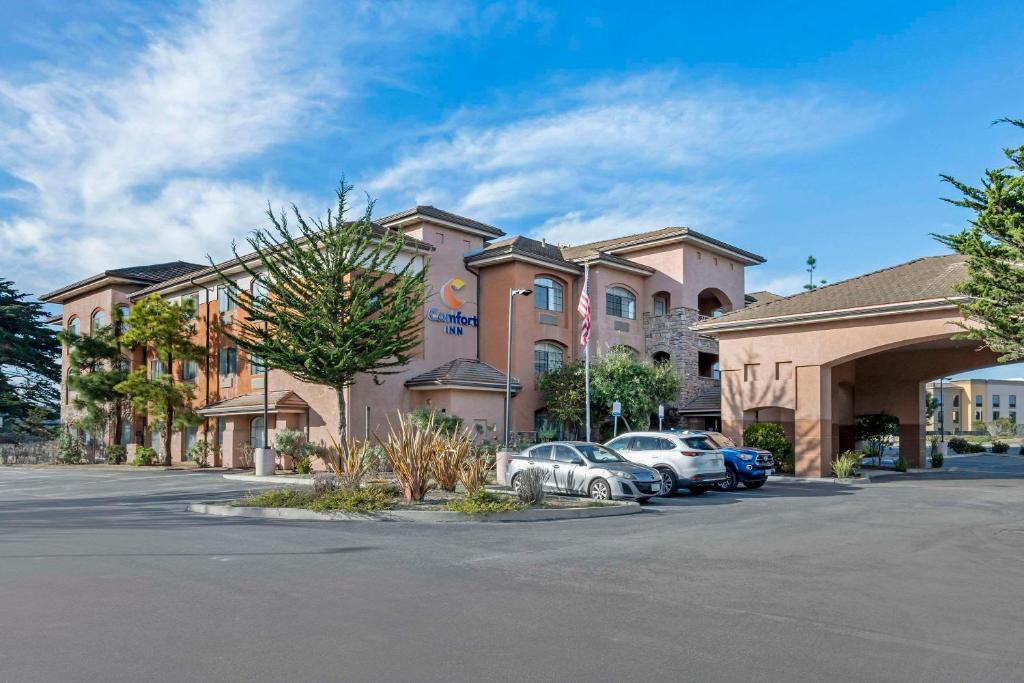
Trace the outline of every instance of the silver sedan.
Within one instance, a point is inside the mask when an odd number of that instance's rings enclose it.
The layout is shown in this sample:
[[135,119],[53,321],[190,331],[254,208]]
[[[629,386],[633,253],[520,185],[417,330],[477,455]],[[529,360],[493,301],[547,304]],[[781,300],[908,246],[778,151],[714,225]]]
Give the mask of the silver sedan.
[[520,483],[518,476],[526,469],[541,469],[544,479],[544,488],[549,492],[575,495],[586,495],[597,500],[620,499],[632,499],[641,502],[661,493],[662,483],[660,474],[654,469],[627,461],[613,450],[599,444],[584,442],[548,442],[531,447],[510,460],[508,474],[510,485],[516,490]]

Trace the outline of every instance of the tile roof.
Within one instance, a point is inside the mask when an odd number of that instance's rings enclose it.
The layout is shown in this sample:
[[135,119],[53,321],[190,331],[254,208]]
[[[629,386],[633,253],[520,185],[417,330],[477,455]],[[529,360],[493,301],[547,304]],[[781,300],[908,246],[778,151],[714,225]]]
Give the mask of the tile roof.
[[795,317],[875,307],[881,307],[929,301],[943,301],[958,296],[953,286],[967,278],[966,258],[958,254],[947,255],[922,258],[790,296],[768,301],[728,313],[697,325],[697,329],[713,329],[737,323],[748,323],[790,316]]
[[[156,291],[172,286],[181,284],[195,278],[206,277],[217,272],[216,268],[224,269],[234,264],[252,259],[256,256],[256,252],[249,252],[238,257],[226,260],[214,266],[200,266],[197,270],[186,273],[178,277],[151,285],[132,293],[131,298],[135,300]],[[434,247],[426,242],[404,235],[405,244],[421,250],[433,251]],[[374,223],[373,230],[375,234],[380,235],[390,229]]]
[[631,261],[625,258],[587,247],[574,247],[560,246],[522,236],[516,236],[491,243],[482,250],[465,258],[467,264],[508,254],[515,254],[525,256],[547,262],[582,273],[582,263],[601,261],[611,264],[615,264],[651,273],[655,272],[654,268]]
[[748,305],[758,304],[783,298],[783,296],[766,290],[762,290],[758,291],[745,293],[745,300]]
[[[405,387],[469,387],[493,390],[504,390],[506,383],[506,374],[486,363],[472,358],[455,359],[433,369],[415,376],[405,382]],[[514,394],[521,389],[521,384],[516,378],[512,378],[512,388]]]
[[[242,395],[220,401],[205,406],[197,411],[201,415],[246,414],[256,414],[261,413],[263,408],[264,395],[263,391]],[[300,412],[308,408],[308,404],[293,391],[289,390],[267,391],[268,407],[268,412]]]
[[661,229],[633,234],[580,245],[574,249],[589,249],[607,252],[611,252],[632,247],[638,247],[661,240],[690,238],[702,241],[731,252],[757,263],[762,263],[766,260],[761,256],[739,248],[686,227],[667,227]]
[[684,414],[718,415],[721,411],[721,387],[710,387],[703,390],[693,399],[679,409],[678,412]]
[[127,267],[106,270],[100,273],[62,287],[44,295],[41,299],[45,301],[89,284],[100,281],[108,277],[124,279],[136,282],[140,284],[151,283],[158,283],[203,269],[204,265],[181,261]]
[[413,207],[379,219],[375,222],[383,225],[419,214],[459,225],[492,235],[494,237],[500,237],[506,235],[503,231],[496,227],[428,205],[418,205]]

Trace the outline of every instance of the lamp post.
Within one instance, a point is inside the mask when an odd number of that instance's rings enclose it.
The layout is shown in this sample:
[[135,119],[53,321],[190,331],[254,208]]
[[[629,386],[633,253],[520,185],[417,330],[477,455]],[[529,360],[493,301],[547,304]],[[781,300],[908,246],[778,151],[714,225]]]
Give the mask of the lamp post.
[[532,289],[522,289],[510,288],[509,292],[508,313],[507,346],[506,381],[505,397],[504,402],[504,422],[503,445],[506,450],[509,448],[509,435],[511,388],[512,336],[513,317],[514,305],[514,296],[521,295],[528,298],[532,293]]

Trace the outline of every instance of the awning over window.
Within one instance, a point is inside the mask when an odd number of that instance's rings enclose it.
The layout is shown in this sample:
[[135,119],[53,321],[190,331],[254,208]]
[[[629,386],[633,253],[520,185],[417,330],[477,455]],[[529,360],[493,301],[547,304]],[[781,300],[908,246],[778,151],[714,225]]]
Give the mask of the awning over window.
[[[235,397],[211,404],[196,411],[203,416],[250,415],[263,414],[264,396],[263,392],[258,392]],[[308,404],[294,392],[290,390],[268,391],[268,413],[304,413],[308,408]]]
[[[492,366],[476,359],[463,358],[450,361],[438,367],[411,378],[404,383],[406,387],[413,390],[448,389],[462,389],[492,391],[505,391],[507,375]],[[517,393],[521,388],[520,382],[512,377],[511,388],[513,393]]]

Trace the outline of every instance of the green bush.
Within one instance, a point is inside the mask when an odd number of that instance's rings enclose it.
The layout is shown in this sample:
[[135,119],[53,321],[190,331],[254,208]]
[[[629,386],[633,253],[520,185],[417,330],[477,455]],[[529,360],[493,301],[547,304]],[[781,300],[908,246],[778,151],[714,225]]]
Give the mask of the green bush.
[[192,460],[201,468],[205,468],[210,466],[209,461],[214,448],[204,439],[199,439],[187,450],[187,457]]
[[908,468],[909,464],[907,460],[901,455],[896,459],[894,466],[897,471],[902,472],[906,472]]
[[395,492],[392,488],[377,486],[369,486],[360,489],[340,488],[331,492],[325,493],[309,502],[305,507],[310,510],[322,512],[334,511],[357,512],[370,512],[389,509],[395,506]]
[[296,488],[285,488],[261,492],[233,502],[232,506],[247,507],[300,508],[305,506],[315,498],[312,490],[303,490]]
[[302,474],[310,474],[312,471],[312,460],[308,457],[304,457],[295,461],[295,469],[297,473]]
[[438,409],[427,406],[422,406],[409,413],[409,418],[416,427],[422,429],[426,429],[432,424],[433,428],[447,435],[451,435],[460,431],[463,421],[461,417],[445,413]]
[[290,457],[297,461],[301,458],[305,443],[305,437],[302,431],[286,429],[278,433],[275,438],[274,447],[278,454],[285,457]]
[[856,417],[856,433],[857,439],[865,442],[863,449],[865,457],[876,457],[880,459],[885,453],[886,448],[892,445],[899,433],[899,422],[897,418],[884,412],[879,413],[860,415]]
[[941,468],[944,463],[944,457],[941,452],[936,449],[931,452],[931,464],[932,468]]
[[967,453],[970,445],[967,440],[961,437],[953,437],[948,442],[948,449],[955,453],[960,454]]
[[471,515],[477,515],[522,510],[528,507],[528,505],[511,497],[491,492],[481,488],[457,500],[453,500],[446,504],[445,509]]
[[126,461],[126,450],[125,446],[117,444],[106,446],[105,453],[105,457],[107,464],[115,465]]
[[1006,454],[1009,450],[1009,446],[1007,443],[1000,441],[994,441],[991,449],[992,453],[997,454]]
[[968,443],[967,448],[967,453],[980,453],[987,452],[985,448],[982,444],[978,443]]
[[749,426],[744,430],[743,437],[744,446],[751,448],[758,448],[769,451],[777,461],[792,454],[792,446],[788,440],[782,427],[774,423],[756,423]]
[[137,446],[135,456],[132,462],[132,466],[151,466],[157,461],[157,454],[155,450],[149,447],[143,446]]
[[76,435],[72,433],[72,429],[64,428],[60,435],[57,446],[57,457],[59,462],[63,464],[77,464],[81,462],[83,455],[82,449]]
[[832,468],[833,476],[837,478],[848,478],[856,475],[857,470],[861,463],[862,454],[852,451],[847,451],[836,457],[832,464]]

